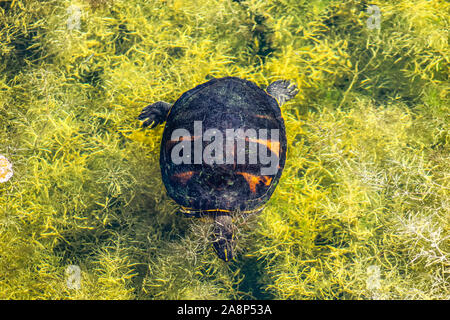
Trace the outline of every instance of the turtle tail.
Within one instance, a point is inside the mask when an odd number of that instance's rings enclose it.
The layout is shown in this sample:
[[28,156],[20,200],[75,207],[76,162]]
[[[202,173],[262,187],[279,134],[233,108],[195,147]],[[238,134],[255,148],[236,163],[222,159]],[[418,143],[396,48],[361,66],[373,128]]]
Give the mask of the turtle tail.
[[233,224],[231,214],[225,214],[217,213],[215,216],[213,235],[213,246],[219,258],[227,262],[233,259],[235,255],[235,247],[234,230],[235,228]]

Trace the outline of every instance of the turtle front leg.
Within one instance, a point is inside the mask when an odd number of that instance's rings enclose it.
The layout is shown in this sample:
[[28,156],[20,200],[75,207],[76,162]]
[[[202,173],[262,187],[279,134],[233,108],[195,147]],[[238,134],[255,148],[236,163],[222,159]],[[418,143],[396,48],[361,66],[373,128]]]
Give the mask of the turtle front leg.
[[143,128],[149,127],[152,128],[156,127],[156,126],[165,122],[169,111],[172,105],[164,101],[160,101],[147,106],[143,109],[138,117],[139,120],[144,121],[142,125]]
[[298,92],[297,86],[289,81],[287,80],[277,80],[269,85],[267,88],[267,93],[269,94],[277,100],[280,106],[284,104],[285,102],[290,100],[295,97],[295,96]]

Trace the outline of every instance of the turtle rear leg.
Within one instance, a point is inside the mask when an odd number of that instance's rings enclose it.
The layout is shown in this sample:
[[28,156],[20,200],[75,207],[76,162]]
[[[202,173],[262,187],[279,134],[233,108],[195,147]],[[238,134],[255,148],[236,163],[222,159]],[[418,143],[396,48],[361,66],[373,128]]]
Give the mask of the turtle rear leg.
[[219,214],[219,213],[215,216],[214,227],[214,233],[213,246],[219,258],[227,262],[233,259],[235,255],[235,251],[234,226],[232,222],[232,217],[228,214]]
[[284,104],[285,102],[290,100],[295,97],[295,96],[298,92],[297,86],[289,81],[287,80],[277,80],[269,85],[267,88],[267,93],[268,93],[277,100],[280,106]]
[[164,101],[160,101],[147,106],[143,109],[138,117],[139,120],[144,121],[142,125],[143,128],[149,127],[152,128],[156,127],[156,126],[165,122],[169,111],[172,105]]

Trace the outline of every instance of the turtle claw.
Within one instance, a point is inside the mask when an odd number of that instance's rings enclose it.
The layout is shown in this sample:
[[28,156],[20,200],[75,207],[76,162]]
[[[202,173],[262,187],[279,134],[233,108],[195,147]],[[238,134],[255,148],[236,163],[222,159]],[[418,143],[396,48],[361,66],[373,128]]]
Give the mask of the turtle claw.
[[267,89],[267,92],[277,100],[280,106],[285,103],[285,102],[290,100],[295,97],[299,91],[296,85],[287,80],[277,80],[269,85]]
[[143,128],[147,128],[152,129],[154,128],[159,124],[158,121],[152,120],[146,120],[142,125]]
[[168,113],[171,107],[171,104],[161,101],[160,101],[147,106],[143,109],[138,117],[138,120],[144,121],[142,125],[143,129],[148,127],[151,129],[164,122],[165,122]]

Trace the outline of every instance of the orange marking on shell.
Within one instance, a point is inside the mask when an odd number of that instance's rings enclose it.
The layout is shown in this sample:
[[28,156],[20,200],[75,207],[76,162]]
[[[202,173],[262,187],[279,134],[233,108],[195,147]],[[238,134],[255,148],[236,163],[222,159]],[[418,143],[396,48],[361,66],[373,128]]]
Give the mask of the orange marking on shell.
[[200,138],[200,136],[182,136],[177,139],[179,140],[169,140],[167,141],[165,146],[167,151],[170,147],[171,147],[177,143],[181,141],[188,140],[193,141],[198,138]]
[[189,171],[185,172],[174,174],[171,177],[171,179],[176,180],[183,184],[186,184],[189,179],[191,179],[194,174],[194,171]]
[[262,182],[265,186],[269,186],[272,180],[272,177],[266,176],[257,176],[249,173],[243,172],[237,172],[237,174],[239,174],[243,176],[249,185],[250,189],[252,193],[256,193],[256,186]]
[[254,142],[265,145],[265,146],[277,155],[277,157],[279,157],[280,149],[280,142],[278,141],[266,140],[250,138],[247,138],[245,139],[251,142]]
[[255,114],[254,116],[258,118],[267,119],[273,119],[273,118],[267,115],[263,115]]

